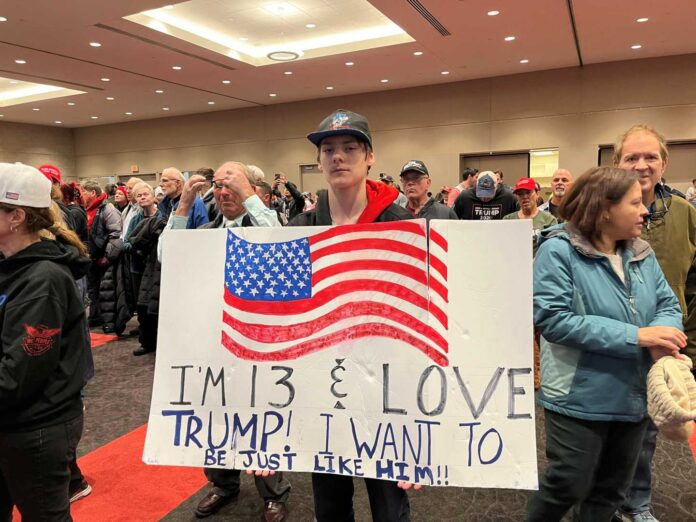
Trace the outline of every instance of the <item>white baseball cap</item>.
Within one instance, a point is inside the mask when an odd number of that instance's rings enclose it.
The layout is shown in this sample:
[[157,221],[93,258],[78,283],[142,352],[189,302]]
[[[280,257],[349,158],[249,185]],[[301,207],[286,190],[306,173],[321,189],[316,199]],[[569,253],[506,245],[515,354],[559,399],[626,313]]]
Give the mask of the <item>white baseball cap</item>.
[[51,204],[51,194],[52,184],[39,170],[31,166],[20,163],[0,163],[0,203],[37,208],[49,208]]

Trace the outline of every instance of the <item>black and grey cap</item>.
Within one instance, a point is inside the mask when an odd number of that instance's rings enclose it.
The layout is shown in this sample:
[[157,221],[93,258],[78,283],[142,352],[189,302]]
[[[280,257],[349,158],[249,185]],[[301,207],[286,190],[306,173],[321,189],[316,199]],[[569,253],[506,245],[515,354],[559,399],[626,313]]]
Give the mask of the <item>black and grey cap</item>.
[[308,134],[307,137],[314,145],[318,147],[323,139],[331,136],[342,135],[352,135],[360,140],[368,143],[372,148],[372,141],[368,122],[366,118],[359,114],[348,110],[338,109],[331,114],[322,121],[315,132]]
[[420,173],[424,175],[430,175],[426,166],[422,161],[416,160],[411,160],[402,167],[401,171],[400,176],[403,176],[406,172],[413,171]]

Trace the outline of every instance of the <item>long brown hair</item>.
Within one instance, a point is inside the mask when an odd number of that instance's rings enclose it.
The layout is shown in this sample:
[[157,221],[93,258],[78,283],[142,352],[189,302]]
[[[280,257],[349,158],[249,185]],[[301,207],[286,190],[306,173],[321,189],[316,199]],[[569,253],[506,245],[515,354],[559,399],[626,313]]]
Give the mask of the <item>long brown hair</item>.
[[60,210],[56,203],[52,202],[51,207],[47,208],[38,208],[22,206],[16,206],[3,203],[0,203],[0,210],[4,211],[9,213],[17,209],[22,209],[25,214],[25,218],[24,225],[29,233],[39,233],[44,236],[52,237],[61,242],[71,246],[77,249],[80,255],[88,257],[88,249],[75,233],[66,226],[61,216]]
[[596,167],[590,169],[575,181],[568,192],[564,197],[558,210],[559,215],[574,226],[587,238],[591,240],[597,240],[601,233],[601,226],[604,212],[611,207],[619,203],[628,191],[638,179],[638,175],[632,171],[611,167]]

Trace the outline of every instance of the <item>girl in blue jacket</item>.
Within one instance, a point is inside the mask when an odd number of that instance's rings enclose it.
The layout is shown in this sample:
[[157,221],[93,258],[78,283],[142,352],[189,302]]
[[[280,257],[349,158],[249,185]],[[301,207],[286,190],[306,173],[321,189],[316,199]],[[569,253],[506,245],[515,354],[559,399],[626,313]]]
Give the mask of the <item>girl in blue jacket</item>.
[[529,503],[527,521],[560,521],[571,506],[576,505],[575,519],[581,521],[608,522],[623,499],[632,478],[647,422],[646,399],[646,380],[651,361],[665,355],[676,355],[686,343],[678,301],[668,285],[648,243],[639,238],[647,211],[642,202],[640,185],[634,173],[620,169],[602,167],[592,169],[579,178],[565,197],[559,211],[567,223],[543,231],[534,265],[534,320],[541,332],[541,364],[542,382],[540,401],[545,409],[546,452],[549,463],[538,492]]

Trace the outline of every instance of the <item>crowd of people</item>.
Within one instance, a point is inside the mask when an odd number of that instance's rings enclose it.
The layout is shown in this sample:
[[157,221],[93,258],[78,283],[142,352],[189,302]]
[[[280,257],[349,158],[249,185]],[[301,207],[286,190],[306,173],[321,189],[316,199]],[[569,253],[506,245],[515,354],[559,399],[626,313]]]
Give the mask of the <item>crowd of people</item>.
[[[580,521],[651,521],[651,464],[658,428],[647,415],[647,375],[653,361],[669,356],[691,368],[696,355],[696,275],[692,271],[696,250],[696,208],[662,183],[669,155],[662,135],[642,124],[625,131],[615,146],[614,167],[591,168],[576,180],[565,168],[553,173],[550,198],[544,202],[538,182],[526,176],[507,187],[501,171],[464,170],[459,184],[432,196],[430,172],[422,160],[408,160],[399,171],[399,186],[389,174],[370,179],[375,157],[368,120],[360,114],[341,109],[327,116],[307,138],[315,147],[327,189],[304,194],[280,172],[269,184],[260,168],[231,160],[216,169],[202,168],[187,178],[173,166],[162,171],[157,188],[134,176],[124,183],[102,187],[97,181],[65,182],[58,167],[0,163],[0,435],[0,519],[7,520],[16,505],[25,520],[70,520],[70,503],[91,493],[74,459],[83,424],[82,389],[93,373],[88,326],[122,336],[130,319],[137,315],[139,347],[134,356],[156,352],[162,253],[169,229],[342,225],[414,219],[531,220],[534,257],[534,320],[537,331],[539,399],[544,409],[549,466],[528,506],[527,521],[560,521],[570,509]],[[317,522],[353,520],[353,478],[339,475],[313,474],[314,511]],[[374,521],[409,521],[408,483],[365,479]],[[255,472],[256,487],[264,502],[264,521],[278,522],[286,518],[291,485],[284,473]],[[197,517],[209,517],[240,493],[240,471],[211,469],[204,470],[212,486],[194,510]]]

